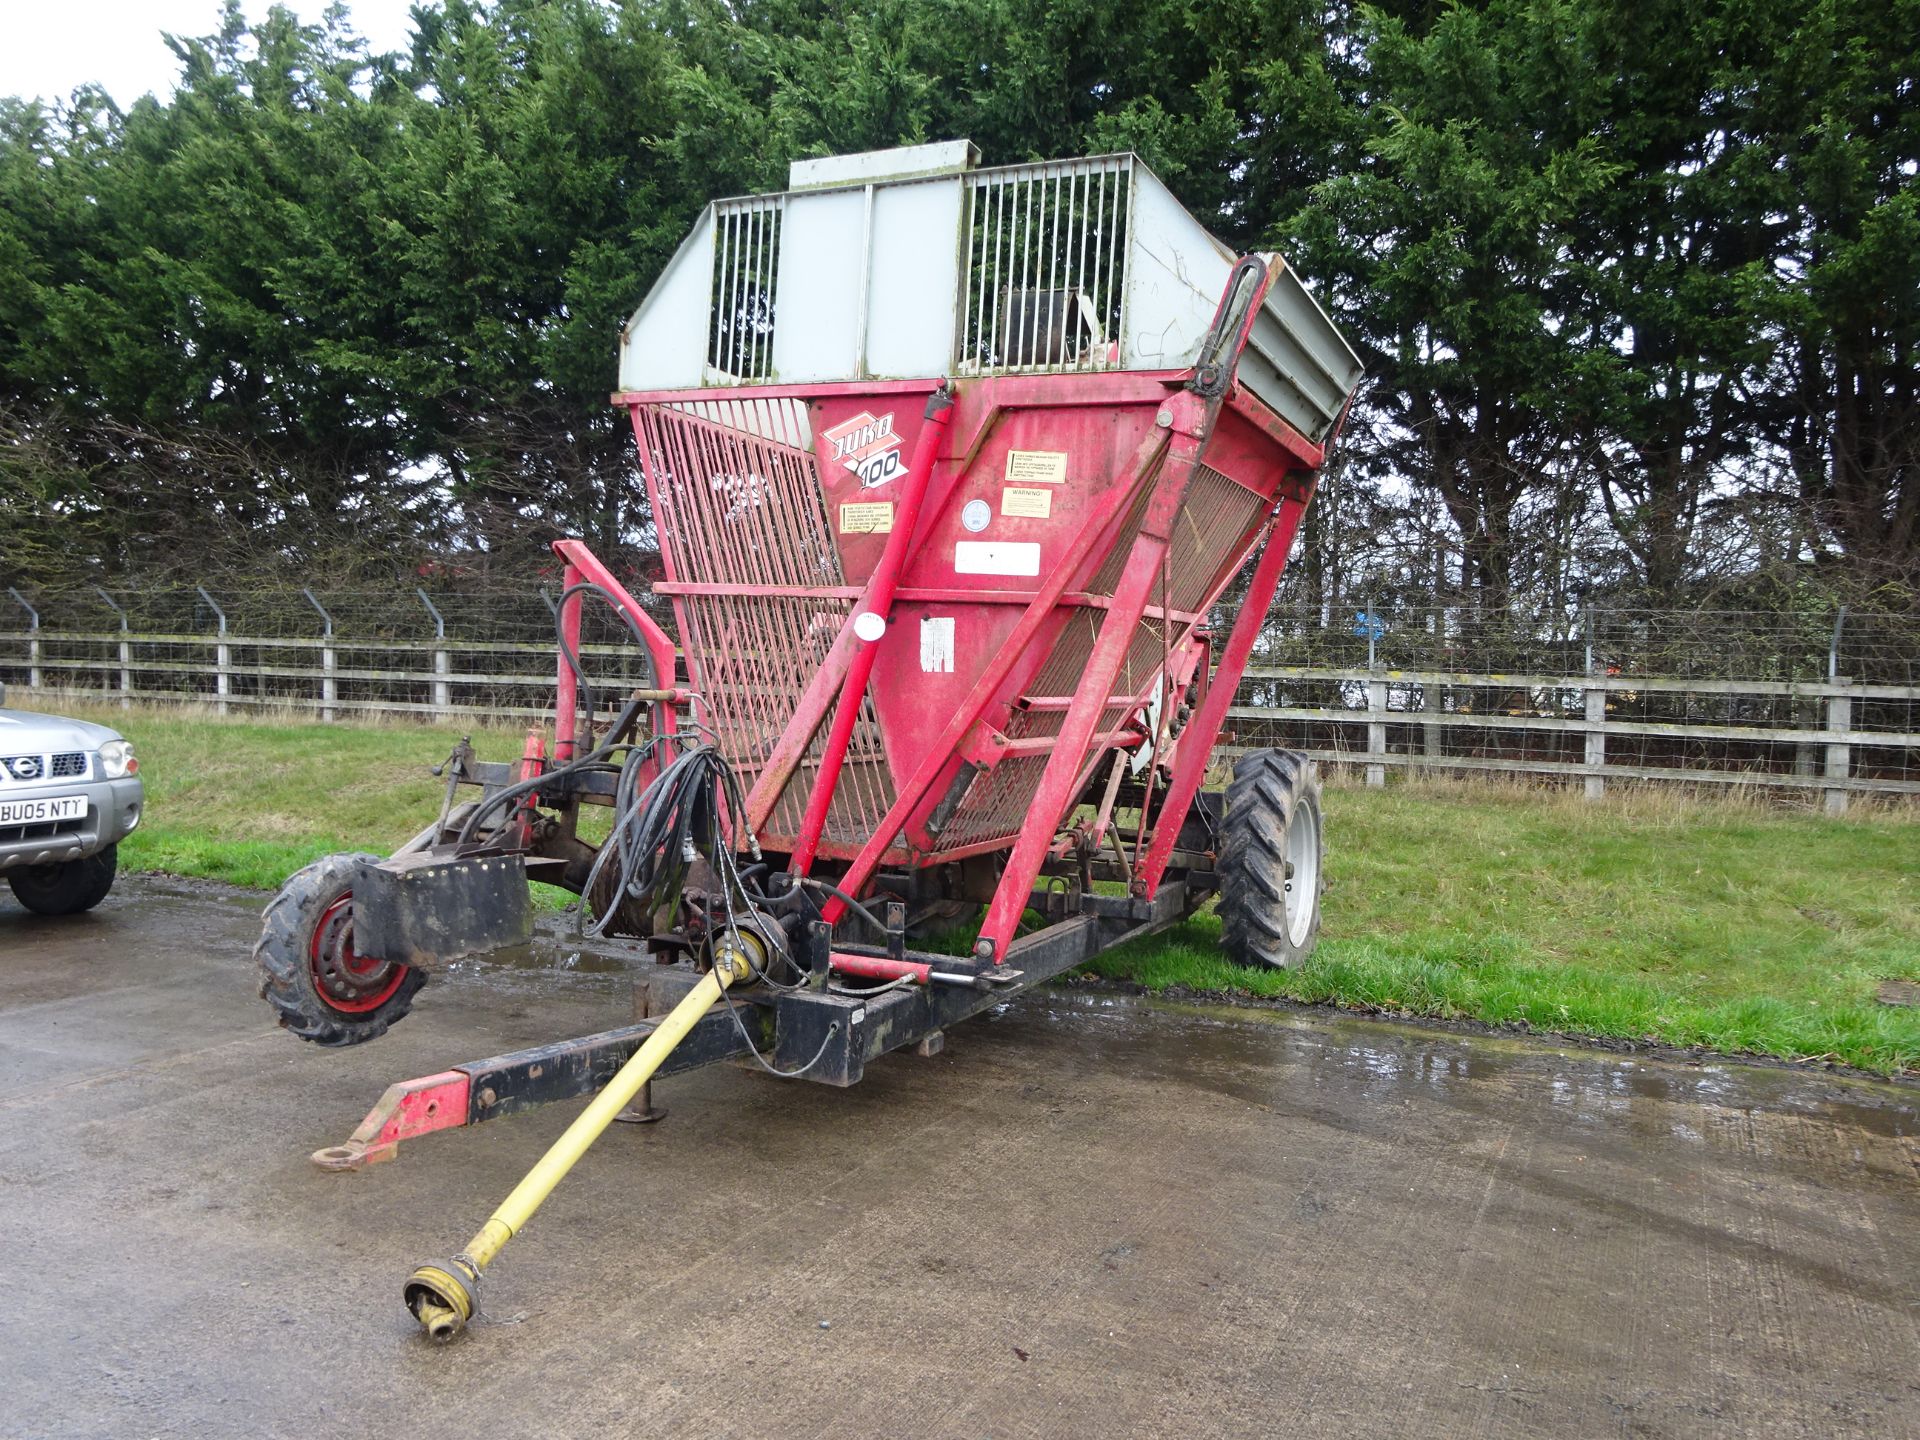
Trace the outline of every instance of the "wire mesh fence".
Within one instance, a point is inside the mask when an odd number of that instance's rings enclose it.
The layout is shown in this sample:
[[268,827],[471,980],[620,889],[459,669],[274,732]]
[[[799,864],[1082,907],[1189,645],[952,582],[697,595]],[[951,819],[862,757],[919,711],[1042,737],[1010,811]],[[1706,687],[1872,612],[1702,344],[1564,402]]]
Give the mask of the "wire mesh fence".
[[1233,712],[1237,746],[1292,745],[1366,766],[1375,780],[1393,766],[1514,771],[1580,780],[1595,794],[1608,778],[1756,784],[1823,794],[1836,813],[1850,791],[1920,794],[1920,619],[1819,607],[1803,613],[1595,609],[1531,624],[1479,617],[1465,607],[1376,607],[1362,603],[1339,613],[1277,608],[1270,612]]
[[[109,699],[209,703],[220,709],[281,708],[311,710],[328,719],[359,713],[525,717],[551,712],[556,670],[554,588],[497,593],[450,591],[345,591],[314,586],[213,593],[199,587],[54,592],[11,597],[14,613],[0,621],[0,679],[35,690],[91,692]],[[644,662],[620,618],[604,606],[583,609],[582,651],[596,677],[611,690],[645,683]]]
[[[1815,607],[1797,613],[1602,609],[1535,620],[1483,617],[1462,606],[1380,606],[1363,603],[1336,611],[1279,606],[1270,611],[1229,719],[1228,749],[1284,745],[1362,768],[1375,781],[1398,767],[1558,776],[1596,793],[1611,779],[1762,785],[1842,809],[1849,793],[1920,794],[1920,618]],[[503,591],[441,584],[374,592],[314,585],[213,592],[196,586],[9,594],[0,610],[0,682],[46,694],[75,692],[115,701],[201,702],[231,713],[281,707],[335,720],[361,714],[512,720],[551,715],[555,685],[554,586]],[[645,683],[644,661],[616,614],[592,603],[583,610],[582,659],[604,696]],[[650,597],[656,619],[673,631],[669,607]],[[1222,633],[1233,615],[1213,617]]]

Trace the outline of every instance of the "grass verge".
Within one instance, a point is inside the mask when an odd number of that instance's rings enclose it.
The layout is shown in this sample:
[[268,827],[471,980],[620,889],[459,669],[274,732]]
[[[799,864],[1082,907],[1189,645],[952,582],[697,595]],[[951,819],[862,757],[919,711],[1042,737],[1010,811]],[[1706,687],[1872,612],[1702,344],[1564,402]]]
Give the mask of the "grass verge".
[[[1592,804],[1565,792],[1498,783],[1415,782],[1377,790],[1334,784],[1328,793],[1328,885],[1322,941],[1310,964],[1295,972],[1248,971],[1223,960],[1212,915],[1099,958],[1094,974],[1161,988],[1278,998],[1800,1060],[1827,1059],[1887,1075],[1920,1069],[1920,1010],[1879,1004],[1874,995],[1882,979],[1920,980],[1920,815],[1912,807],[1871,810],[1843,822],[1770,807],[1760,799],[1694,800],[1669,792],[1629,792]],[[294,869],[334,850],[391,850],[432,819],[442,791],[426,767],[444,756],[458,732],[409,724],[320,725],[293,719],[228,719],[183,710],[114,710],[76,703],[63,711],[115,725],[137,743],[150,798],[146,822],[122,847],[122,865],[273,889]],[[518,756],[521,732],[496,728],[472,734],[483,759]]]
[[1884,1074],[1920,1069],[1920,1010],[1881,1004],[1875,994],[1884,979],[1920,979],[1920,817],[1911,807],[1871,811],[1843,822],[1770,807],[1760,798],[1697,800],[1667,791],[1627,792],[1593,804],[1567,792],[1508,784],[1434,781],[1374,789],[1336,784],[1328,792],[1328,878],[1322,939],[1309,965],[1295,971],[1250,971],[1224,961],[1213,915],[1102,956],[1090,969],[1154,989],[1178,988],[1266,997],[1800,1060],[1827,1059]]

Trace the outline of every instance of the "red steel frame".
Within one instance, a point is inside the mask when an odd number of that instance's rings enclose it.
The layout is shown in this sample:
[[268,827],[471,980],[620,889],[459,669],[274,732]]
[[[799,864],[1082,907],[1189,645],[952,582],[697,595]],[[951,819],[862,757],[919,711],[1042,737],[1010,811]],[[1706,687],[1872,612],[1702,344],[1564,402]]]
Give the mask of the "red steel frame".
[[[889,543],[847,625],[858,649],[846,670],[831,731],[791,861],[792,874],[805,875],[811,868],[862,700],[865,696],[894,600],[898,578],[912,542],[937,451],[951,421],[952,401],[943,388],[930,402],[902,487],[900,508]],[[881,632],[865,637],[858,630],[866,616],[878,617]],[[797,715],[786,733],[790,736],[813,727],[804,715]]]
[[[699,408],[805,402],[816,430],[859,405],[931,395],[899,487],[890,530],[863,586],[796,584],[711,520],[729,573],[726,584],[683,579],[667,553],[668,579],[654,588],[672,597],[686,634],[687,606],[700,596],[853,602],[760,767],[746,804],[750,826],[763,834],[806,761],[830,710],[833,714],[796,832],[788,839],[793,871],[805,874],[822,854],[848,862],[839,886],[858,895],[883,863],[929,864],[996,849],[1010,852],[976,944],[976,960],[1002,963],[1068,810],[1112,749],[1167,742],[1165,712],[1189,693],[1199,698],[1185,731],[1159,758],[1172,762],[1152,839],[1134,871],[1135,893],[1150,895],[1159,887],[1290,550],[1325,453],[1229,378],[1275,271],[1270,260],[1225,352],[1228,379],[1200,389],[1192,373],[996,377],[962,382],[957,406],[945,383],[919,381],[624,393],[613,398],[630,409],[657,521],[667,483],[686,485],[687,462],[664,474],[642,417],[655,408],[677,423]],[[1030,586],[914,583],[910,575],[975,458],[1009,416],[1031,410],[1084,413],[1071,432],[1097,444],[1101,409],[1153,405],[1153,424],[1104,490],[1090,496],[1069,536]],[[934,715],[914,714],[885,739],[899,783],[878,822],[857,845],[826,838],[828,821],[864,703],[890,700],[873,679],[884,636],[861,637],[855,623],[870,613],[890,631],[895,604],[1019,607],[959,700]],[[1243,437],[1240,486],[1267,498],[1189,610],[1168,609],[1168,568],[1185,502],[1220,433],[1223,414],[1232,417]],[[938,847],[926,818],[931,801],[967,762],[987,768],[1020,755],[1046,758],[1024,822],[1012,838]],[[1106,612],[1070,696],[1032,701],[1050,712],[1064,704],[1056,734],[1009,738],[995,722],[1011,690],[1026,691],[1074,614]],[[671,644],[583,545],[561,541],[569,587],[581,577],[605,586],[639,617],[663,685],[673,676]],[[1237,622],[1208,677],[1203,615],[1257,545],[1260,553]],[[1116,695],[1117,682],[1144,620],[1158,624],[1171,677]],[[1126,554],[1109,598],[1078,588],[1123,541]],[[836,954],[835,965],[882,979],[928,967]],[[561,759],[572,752],[573,684],[563,658],[561,670]],[[1161,722],[1149,737],[1134,718],[1163,684]],[[1258,489],[1246,479],[1244,456],[1267,455]],[[577,596],[562,617],[563,632],[577,648]],[[836,923],[847,907],[834,898],[822,918]],[[749,442],[759,444],[768,432],[766,407]],[[1118,707],[1126,717],[1117,727],[1104,717]],[[1097,823],[1107,826],[1112,786]]]
[[[583,581],[598,585],[610,593],[644,635],[657,687],[674,693],[661,708],[663,733],[675,734],[676,720],[670,702],[682,696],[675,689],[675,647],[673,641],[589,548],[579,540],[565,539],[554,542],[552,549],[565,561],[562,595]],[[554,752],[556,764],[573,759],[577,718],[577,695],[575,678],[564,653],[557,658],[556,737]],[[561,603],[560,630],[568,647],[578,659],[581,637],[581,608],[584,595],[570,595]]]

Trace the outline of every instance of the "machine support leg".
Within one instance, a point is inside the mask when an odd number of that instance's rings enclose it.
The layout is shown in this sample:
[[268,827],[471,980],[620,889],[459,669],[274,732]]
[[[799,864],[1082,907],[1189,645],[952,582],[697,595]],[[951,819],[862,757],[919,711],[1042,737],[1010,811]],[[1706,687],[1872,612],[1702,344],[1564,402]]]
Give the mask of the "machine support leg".
[[1284,500],[1252,575],[1249,590],[1201,704],[1180,739],[1172,779],[1159,811],[1161,818],[1138,876],[1149,896],[1157,889],[1168,865],[1181,824],[1205,775],[1207,763],[1270,605],[1309,498],[1303,497]]
[[[630,1105],[615,1117],[618,1122],[629,1124],[650,1124],[666,1118],[666,1110],[653,1103],[652,1082],[650,1078],[640,1088]],[[653,986],[647,980],[640,980],[635,983],[634,1004],[634,1020],[643,1021],[653,1018]]]
[[752,973],[744,956],[725,949],[716,954],[714,967],[699,981],[513,1190],[457,1257],[419,1266],[405,1283],[404,1303],[435,1341],[446,1342],[458,1335],[477,1308],[476,1292],[480,1276],[509,1240],[523,1228],[542,1203],[729,985]]

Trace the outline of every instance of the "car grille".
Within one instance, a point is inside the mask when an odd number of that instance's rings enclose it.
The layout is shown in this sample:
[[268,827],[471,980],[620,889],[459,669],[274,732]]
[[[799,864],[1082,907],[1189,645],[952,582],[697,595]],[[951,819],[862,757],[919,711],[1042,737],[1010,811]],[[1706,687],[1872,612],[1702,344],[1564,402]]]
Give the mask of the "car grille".
[[20,826],[0,826],[0,845],[34,841],[50,841],[66,835],[80,835],[83,831],[87,820],[83,817],[71,820]]
[[26,782],[48,779],[84,777],[88,772],[88,764],[85,752],[62,752],[50,755],[23,755],[0,757],[0,764],[15,781]]

